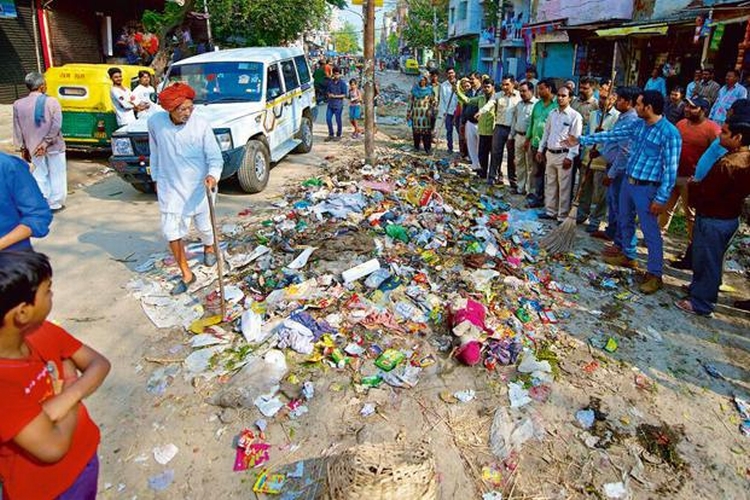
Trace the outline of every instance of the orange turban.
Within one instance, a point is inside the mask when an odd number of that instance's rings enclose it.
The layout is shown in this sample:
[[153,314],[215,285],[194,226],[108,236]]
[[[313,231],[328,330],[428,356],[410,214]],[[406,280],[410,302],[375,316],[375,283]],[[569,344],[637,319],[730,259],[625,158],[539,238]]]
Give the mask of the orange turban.
[[189,85],[183,83],[177,82],[165,88],[159,95],[159,102],[162,108],[169,112],[172,111],[181,105],[187,99],[194,100],[196,93]]

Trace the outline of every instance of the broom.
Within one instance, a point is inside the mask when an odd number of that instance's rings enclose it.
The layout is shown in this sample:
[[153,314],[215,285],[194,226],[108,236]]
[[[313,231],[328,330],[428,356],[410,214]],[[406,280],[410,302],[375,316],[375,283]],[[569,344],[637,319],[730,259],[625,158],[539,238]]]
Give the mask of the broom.
[[590,158],[586,166],[585,176],[580,183],[572,206],[565,220],[556,228],[549,233],[540,241],[540,245],[548,254],[553,255],[567,252],[573,247],[576,236],[577,219],[579,202],[585,184],[589,182],[592,175],[591,164],[592,158]]
[[223,256],[221,252],[219,241],[219,234],[217,227],[215,209],[214,203],[212,195],[213,193],[212,189],[206,186],[206,191],[209,207],[210,217],[214,239],[214,250],[217,260],[217,266],[219,282],[220,303],[222,320],[226,319],[227,312],[224,289],[223,276]]

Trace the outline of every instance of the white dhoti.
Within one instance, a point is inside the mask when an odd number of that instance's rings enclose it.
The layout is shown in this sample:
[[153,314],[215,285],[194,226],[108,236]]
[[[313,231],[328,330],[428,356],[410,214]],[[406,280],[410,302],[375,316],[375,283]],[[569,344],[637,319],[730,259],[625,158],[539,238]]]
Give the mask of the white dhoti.
[[49,153],[43,156],[33,157],[32,162],[33,167],[32,174],[36,181],[44,197],[47,201],[51,209],[58,209],[64,206],[67,194],[67,179],[66,156],[65,152],[58,152],[56,153]]
[[161,213],[161,223],[162,231],[166,239],[170,242],[186,238],[193,223],[200,236],[202,243],[206,246],[211,246],[214,242],[211,222],[210,217],[210,212],[205,212],[200,212],[190,215],[185,215],[178,213]]

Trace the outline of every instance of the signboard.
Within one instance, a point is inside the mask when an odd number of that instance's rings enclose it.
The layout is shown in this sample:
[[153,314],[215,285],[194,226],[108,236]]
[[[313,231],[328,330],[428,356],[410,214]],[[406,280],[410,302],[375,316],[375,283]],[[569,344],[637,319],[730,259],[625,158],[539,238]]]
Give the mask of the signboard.
[[15,4],[15,0],[0,0],[0,18],[17,18],[17,13]]
[[[351,3],[354,5],[363,5],[363,0],[351,0]],[[375,0],[375,7],[383,7],[383,0]]]
[[721,23],[716,25],[710,44],[709,49],[713,51],[719,50],[721,41],[723,37],[725,29],[725,24]]

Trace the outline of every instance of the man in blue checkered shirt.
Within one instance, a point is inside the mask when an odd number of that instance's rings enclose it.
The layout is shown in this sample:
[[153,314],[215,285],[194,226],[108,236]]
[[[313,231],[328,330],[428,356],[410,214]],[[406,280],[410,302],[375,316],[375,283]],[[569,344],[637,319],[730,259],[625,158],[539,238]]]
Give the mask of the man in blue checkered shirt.
[[663,242],[657,216],[662,212],[674,186],[682,143],[679,131],[663,116],[664,98],[659,91],[646,90],[640,93],[635,108],[640,119],[634,121],[628,126],[577,138],[571,137],[567,141],[570,146],[578,144],[588,146],[598,143],[630,141],[630,154],[626,169],[627,180],[623,185],[620,195],[619,217],[622,229],[622,247],[619,254],[605,257],[605,262],[618,266],[635,268],[636,246],[634,242],[636,214],[648,249],[647,272],[639,288],[642,293],[651,294],[662,288],[663,260]]

